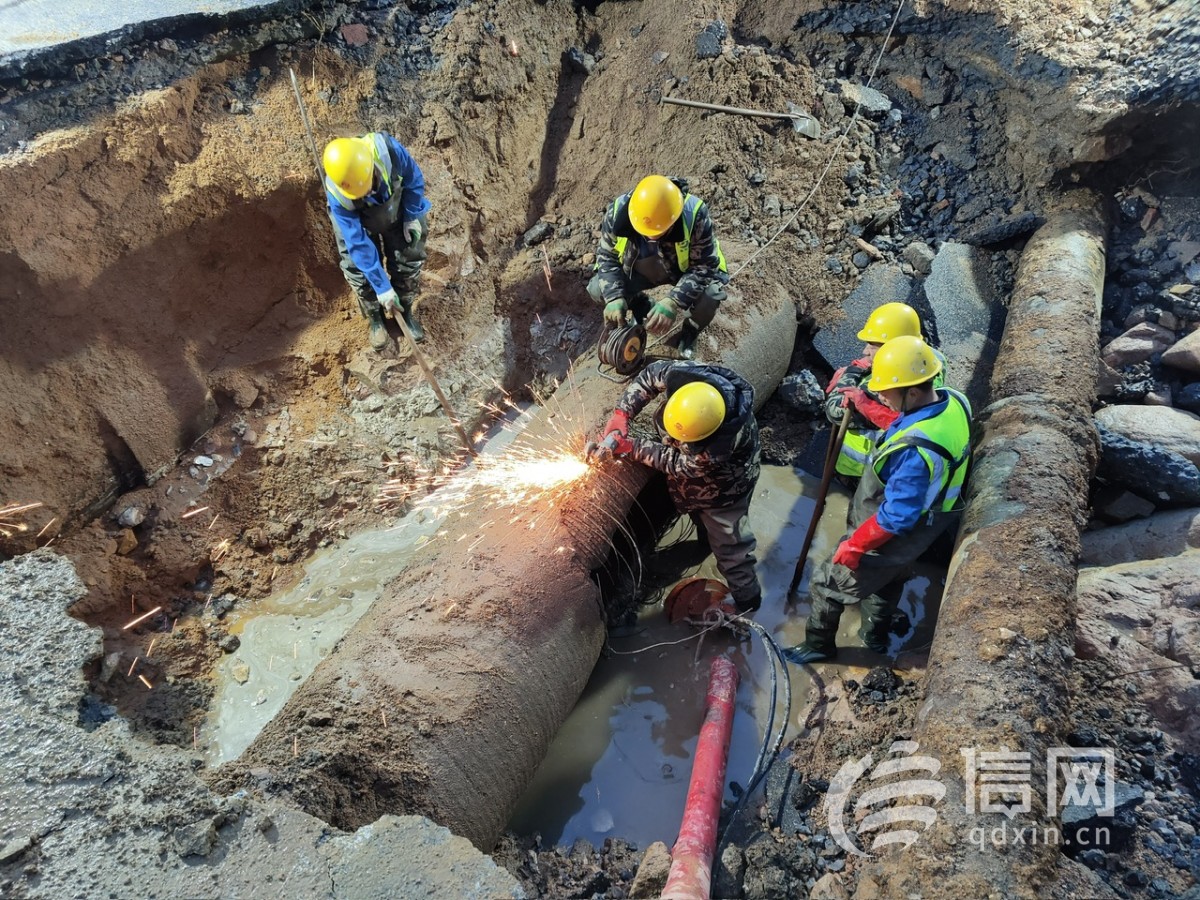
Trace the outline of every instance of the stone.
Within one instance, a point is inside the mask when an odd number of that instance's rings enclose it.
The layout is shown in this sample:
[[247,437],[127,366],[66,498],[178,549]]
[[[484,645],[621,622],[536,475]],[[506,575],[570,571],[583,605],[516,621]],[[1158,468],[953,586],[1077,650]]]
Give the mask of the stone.
[[1185,386],[1179,391],[1175,397],[1175,404],[1178,408],[1195,413],[1200,413],[1200,382],[1196,382]]
[[[832,872],[826,872],[813,886],[808,896],[812,900],[849,900],[849,892],[837,875]],[[841,862],[844,867],[844,860],[837,860]]]
[[770,194],[765,196],[762,201],[762,208],[764,215],[774,218],[780,217],[782,213],[782,207],[780,197],[774,194]]
[[905,247],[901,255],[902,259],[913,267],[914,271],[921,275],[928,275],[932,269],[932,265],[936,255],[932,249],[925,242],[913,241]]
[[239,662],[234,665],[231,670],[231,675],[238,684],[245,684],[249,680],[250,672],[250,668],[247,664]]
[[128,528],[135,527],[143,522],[145,518],[145,513],[141,508],[134,506],[130,506],[121,511],[117,519],[118,523],[122,526]]
[[550,223],[542,221],[537,223],[525,232],[523,236],[523,242],[525,246],[532,246],[540,243],[549,238],[553,230],[553,226]]
[[594,71],[597,61],[593,55],[584,51],[577,47],[571,47],[566,51],[565,58],[569,69],[574,72],[589,75]]
[[908,299],[913,281],[896,266],[884,264],[876,264],[867,269],[858,285],[841,305],[846,317],[836,325],[819,330],[813,340],[814,347],[830,366],[835,369],[859,357],[862,345],[856,335],[873,310],[884,303]]
[[176,847],[181,857],[195,856],[206,857],[211,852],[217,841],[217,833],[213,821],[209,819],[205,819],[186,826],[182,826],[175,829],[173,836]]
[[136,536],[131,529],[125,528],[120,531],[117,538],[116,552],[120,555],[125,556],[133,552],[138,547],[138,541]]
[[711,896],[716,897],[740,897],[742,893],[742,887],[745,870],[745,860],[740,848],[732,844],[728,844],[722,852],[720,862],[714,869]]
[[1124,379],[1122,373],[1113,368],[1101,359],[1097,359],[1098,368],[1097,377],[1097,396],[1101,399],[1106,399],[1116,397],[1119,390],[1124,384]]
[[1130,439],[1098,423],[1097,428],[1101,441],[1101,456],[1096,473],[1108,484],[1127,488],[1139,496],[1159,506],[1200,506],[1200,469],[1185,457],[1169,449]]
[[777,391],[779,398],[791,408],[804,415],[817,416],[822,414],[825,394],[815,375],[808,369],[787,376],[781,381]]
[[1150,406],[1118,405],[1100,409],[1095,414],[1095,422],[1116,434],[1135,442],[1152,445],[1180,455],[1195,464],[1200,464],[1200,416],[1179,409]]
[[1173,332],[1157,324],[1149,322],[1143,322],[1134,326],[1102,348],[1101,357],[1110,366],[1117,368],[1143,362],[1147,360],[1156,353],[1161,353],[1175,343],[1175,336]]
[[1162,355],[1162,364],[1193,373],[1200,373],[1200,329],[1192,332],[1165,350]]
[[212,466],[214,461],[210,456],[204,455],[196,456],[193,461],[196,466],[207,468]]
[[1178,555],[1192,549],[1200,548],[1200,507],[1160,512],[1141,520],[1116,526],[1085,531],[1081,536],[1082,547],[1079,562],[1080,566],[1101,566],[1141,560],[1159,559]]
[[341,34],[347,45],[351,47],[357,47],[365,45],[369,40],[369,32],[366,26],[360,23],[354,23],[341,26]]
[[671,863],[670,852],[665,843],[659,841],[651,844],[646,850],[630,888],[629,897],[634,898],[655,898],[660,896],[667,880]]
[[231,634],[227,634],[218,641],[218,645],[225,654],[235,653],[240,646],[240,639],[237,635]]
[[0,864],[7,864],[12,862],[17,859],[34,845],[33,837],[28,836],[24,836],[16,839],[11,840],[0,846]]
[[892,103],[888,97],[876,89],[845,80],[839,80],[837,85],[838,91],[847,110],[852,113],[855,107],[859,107],[863,115],[870,117],[879,117],[884,116],[892,109]]

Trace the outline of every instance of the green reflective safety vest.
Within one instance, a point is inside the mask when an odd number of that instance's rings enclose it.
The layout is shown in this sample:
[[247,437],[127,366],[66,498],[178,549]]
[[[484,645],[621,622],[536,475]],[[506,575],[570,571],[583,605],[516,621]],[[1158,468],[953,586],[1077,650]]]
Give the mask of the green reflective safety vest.
[[[385,197],[389,200],[400,195],[401,179],[397,176],[393,184],[393,169],[391,155],[388,149],[385,137],[382,133],[371,133],[363,137],[371,142],[374,168],[385,188]],[[362,198],[357,200],[347,197],[332,179],[325,176],[325,187],[343,208],[350,210],[358,210],[367,205]]]
[[968,399],[961,393],[951,388],[943,387],[939,390],[949,395],[949,401],[943,411],[937,415],[917,422],[896,432],[880,443],[868,456],[867,463],[878,477],[888,456],[902,447],[911,446],[917,449],[930,470],[930,485],[922,506],[922,514],[930,512],[950,512],[957,507],[968,469],[967,462],[970,455],[970,430],[971,408]]
[[[683,240],[675,244],[676,258],[680,273],[687,272],[690,264],[690,238],[696,215],[703,202],[700,198],[690,194],[685,197],[681,217],[683,222],[684,234]],[[614,242],[615,252],[628,272],[636,258],[627,262],[625,258],[630,239],[626,237],[617,237]],[[727,264],[718,242],[714,235],[713,243],[719,262],[719,271],[727,272]],[[616,212],[623,198],[617,198],[612,209]]]
[[[862,476],[865,466],[866,460],[881,432],[877,430],[857,431],[847,429],[835,466],[836,473],[855,478]],[[934,355],[941,363],[942,369],[933,380],[934,388],[944,387],[946,360],[944,356],[939,350],[933,349]],[[865,386],[870,377],[870,371],[860,379],[859,386],[865,390]]]

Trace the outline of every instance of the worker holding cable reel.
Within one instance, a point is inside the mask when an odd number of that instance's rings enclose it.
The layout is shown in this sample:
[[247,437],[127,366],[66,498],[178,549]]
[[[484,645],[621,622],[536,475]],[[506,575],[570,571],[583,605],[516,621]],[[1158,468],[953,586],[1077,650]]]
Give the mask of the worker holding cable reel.
[[[683,358],[691,359],[699,332],[711,322],[726,293],[725,286],[729,279],[726,262],[714,234],[706,203],[688,192],[685,180],[651,174],[640,181],[634,190],[620,197],[609,206],[602,223],[595,272],[587,287],[590,296],[604,307],[604,322],[609,332],[642,327],[652,335],[664,338]],[[603,359],[605,344],[624,345],[625,341],[608,341],[610,334],[601,339],[602,362],[615,366],[622,375],[631,374],[636,365],[623,372],[622,359]],[[654,301],[646,292],[660,285],[672,285],[670,292]],[[637,344],[636,361],[640,363],[641,343]]]

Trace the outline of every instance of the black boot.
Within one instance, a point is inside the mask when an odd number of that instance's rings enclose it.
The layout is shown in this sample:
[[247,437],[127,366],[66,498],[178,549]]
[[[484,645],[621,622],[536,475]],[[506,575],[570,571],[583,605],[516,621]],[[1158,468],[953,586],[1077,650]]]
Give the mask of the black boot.
[[785,658],[790,662],[801,665],[833,659],[837,653],[837,648],[834,642],[835,630],[815,629],[811,625],[807,628],[805,640],[800,644],[782,651]]
[[400,307],[404,322],[416,343],[424,342],[425,338],[425,333],[413,310],[413,306],[415,298],[411,297],[402,297],[399,299]]
[[680,356],[685,359],[693,359],[695,354],[694,346],[698,336],[699,330],[690,320],[682,324],[677,340],[676,345],[677,350]]
[[369,340],[371,348],[378,352],[383,350],[388,346],[390,339],[384,320],[382,309],[377,305],[364,310],[369,326]]
[[862,640],[865,647],[873,652],[883,655],[889,655],[889,633],[891,629],[891,617],[881,620],[873,620],[865,617],[857,635]]

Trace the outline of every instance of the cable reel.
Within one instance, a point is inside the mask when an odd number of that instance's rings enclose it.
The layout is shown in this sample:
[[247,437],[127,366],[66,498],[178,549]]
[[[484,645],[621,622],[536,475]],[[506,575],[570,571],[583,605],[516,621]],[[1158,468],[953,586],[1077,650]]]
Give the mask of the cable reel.
[[[615,329],[607,330],[601,337],[597,349],[599,364],[610,366],[624,380],[636,372],[642,366],[645,356],[647,333],[643,325],[638,322]],[[601,375],[611,380],[618,381],[600,370]]]

